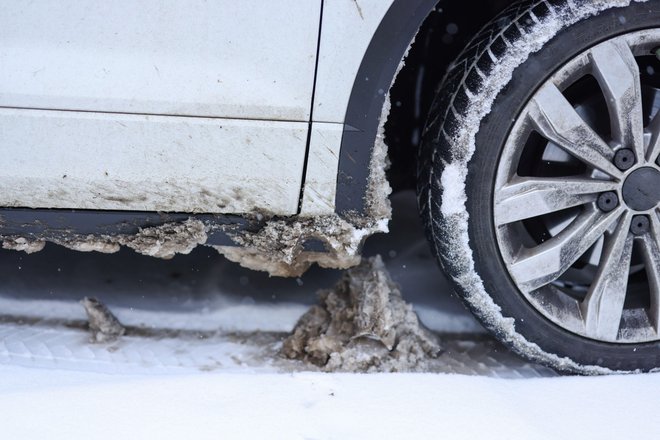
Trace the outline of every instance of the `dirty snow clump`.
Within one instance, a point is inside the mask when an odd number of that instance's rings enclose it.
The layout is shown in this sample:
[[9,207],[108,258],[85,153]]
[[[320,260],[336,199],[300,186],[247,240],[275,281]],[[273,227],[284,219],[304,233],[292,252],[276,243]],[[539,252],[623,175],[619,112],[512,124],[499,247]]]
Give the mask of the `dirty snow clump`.
[[300,318],[292,334],[283,342],[282,353],[286,358],[302,360],[321,367],[328,371],[372,372],[422,371],[427,369],[432,359],[437,358],[441,351],[436,337],[421,324],[411,306],[403,300],[399,288],[391,279],[380,257],[376,256],[347,271],[334,288],[319,292],[321,304],[314,306]]
[[36,240],[31,240],[24,237],[6,237],[2,242],[2,248],[5,249],[20,251],[23,251],[29,254],[41,251],[45,246],[45,240],[38,239]]
[[188,254],[198,245],[204,244],[207,239],[207,228],[202,221],[191,218],[183,222],[175,223],[167,223],[157,226],[142,228],[136,234],[116,235],[95,235],[91,234],[86,236],[73,235],[60,238],[55,238],[50,241],[73,250],[85,252],[94,251],[104,253],[114,253],[119,251],[122,245],[128,247],[141,254],[158,258],[169,259],[178,254]]
[[87,315],[89,323],[89,329],[91,334],[90,341],[94,343],[112,342],[125,333],[125,329],[118,320],[107,307],[101,301],[96,298],[90,297],[84,297],[81,301]]
[[[267,271],[271,276],[296,277],[301,275],[314,263],[327,268],[345,269],[359,264],[361,258],[359,253],[363,243],[369,235],[380,232],[387,232],[387,218],[374,223],[370,221],[359,227],[335,215],[302,219],[270,220],[263,228],[256,232],[243,231],[232,236],[233,241],[240,246],[213,246],[231,261],[236,262],[249,269]],[[324,244],[327,252],[311,252],[303,250],[304,242],[310,239],[316,239]]]

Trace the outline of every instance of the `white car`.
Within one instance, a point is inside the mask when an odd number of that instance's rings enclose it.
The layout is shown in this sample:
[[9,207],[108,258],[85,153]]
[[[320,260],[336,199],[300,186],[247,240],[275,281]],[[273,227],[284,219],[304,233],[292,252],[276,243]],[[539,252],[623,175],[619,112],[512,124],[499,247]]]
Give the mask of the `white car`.
[[364,238],[387,230],[390,192],[417,186],[419,205],[433,252],[469,308],[504,344],[526,357],[561,370],[585,373],[648,370],[660,367],[660,1],[610,0],[461,0],[115,0],[35,0],[30,2],[0,1],[0,196],[2,241],[5,248],[36,252],[48,241],[83,251],[115,252],[123,245],[148,255],[167,258],[200,245],[214,246],[232,261],[276,275],[297,276],[313,263],[342,269],[357,263]]

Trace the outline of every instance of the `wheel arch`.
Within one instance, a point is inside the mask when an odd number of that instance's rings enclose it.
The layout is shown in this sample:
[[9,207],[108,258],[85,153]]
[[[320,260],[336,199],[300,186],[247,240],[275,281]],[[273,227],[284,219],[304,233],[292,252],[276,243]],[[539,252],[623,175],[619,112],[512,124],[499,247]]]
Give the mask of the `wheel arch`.
[[[440,85],[448,67],[477,32],[515,0],[493,0],[484,5],[482,0],[465,0],[459,3],[447,0],[394,0],[371,40],[354,81],[344,121],[344,131],[342,136],[336,192],[335,212],[341,216],[366,213],[370,163],[379,130],[383,124],[391,163],[388,178],[394,191],[415,188],[415,160],[422,131],[435,89]],[[388,97],[393,104],[388,115],[383,112]],[[381,116],[387,116],[387,121],[381,121]]]
[[357,213],[364,214],[366,209],[366,200],[371,158],[380,124],[380,120],[387,96],[406,53],[410,47],[424,20],[438,4],[438,0],[394,0],[392,4],[373,35],[355,78],[344,120],[344,131],[342,136],[336,192],[335,211],[341,216]]

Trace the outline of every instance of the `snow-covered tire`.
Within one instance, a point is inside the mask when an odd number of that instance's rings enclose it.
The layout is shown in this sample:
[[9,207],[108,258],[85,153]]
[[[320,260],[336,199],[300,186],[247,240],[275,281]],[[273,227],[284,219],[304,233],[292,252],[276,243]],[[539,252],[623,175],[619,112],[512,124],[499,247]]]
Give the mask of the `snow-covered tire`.
[[616,36],[642,29],[660,28],[660,2],[627,0],[535,0],[516,3],[499,15],[476,36],[451,67],[437,92],[425,130],[418,160],[418,190],[419,206],[431,246],[444,270],[469,308],[500,341],[522,356],[560,370],[585,374],[602,374],[614,372],[646,371],[660,367],[660,339],[623,343],[600,341],[572,332],[550,320],[529,303],[512,278],[499,250],[493,213],[498,162],[516,118],[547,79],[570,60],[599,43]]

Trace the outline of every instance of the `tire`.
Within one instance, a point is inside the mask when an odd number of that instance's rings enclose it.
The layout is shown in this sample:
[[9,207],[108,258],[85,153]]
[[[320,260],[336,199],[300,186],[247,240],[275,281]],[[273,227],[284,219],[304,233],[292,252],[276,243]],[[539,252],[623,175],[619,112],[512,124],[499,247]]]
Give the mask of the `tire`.
[[[418,201],[429,242],[441,266],[470,310],[501,342],[524,357],[562,371],[585,374],[603,374],[615,372],[649,371],[660,366],[660,337],[641,324],[637,333],[626,333],[628,318],[617,321],[617,334],[590,327],[596,313],[585,305],[598,289],[587,284],[588,292],[580,299],[578,287],[557,281],[529,291],[514,268],[517,260],[507,254],[508,239],[515,243],[538,239],[532,246],[538,246],[560,234],[534,238],[528,222],[518,227],[527,238],[518,237],[513,226],[496,224],[495,213],[504,187],[499,186],[512,137],[522,114],[526,116],[548,83],[556,78],[571,62],[596,46],[639,31],[660,28],[660,2],[555,0],[541,1],[518,2],[499,15],[476,36],[451,67],[437,92],[425,129],[418,159]],[[660,287],[651,280],[651,274],[659,272],[658,229],[647,229],[648,239],[635,236],[625,228],[634,212],[632,199],[623,197],[617,188],[622,215],[610,224],[600,238],[605,244],[599,260],[607,262],[607,255],[614,255],[616,237],[623,236],[627,246],[654,246],[646,255],[641,273],[647,273],[647,291],[653,309]],[[563,316],[564,312],[545,312],[536,297],[542,289],[567,292],[567,304],[577,303],[584,320],[582,324]],[[590,198],[576,216],[603,206]],[[641,214],[657,218],[660,207]],[[630,287],[625,283],[623,290],[609,289],[625,296]],[[523,162],[528,146],[524,146],[517,160]],[[646,164],[646,168],[658,168],[658,162]],[[616,182],[633,182],[625,175]],[[632,281],[633,272],[628,272],[624,278]],[[578,271],[576,262],[568,272]],[[610,126],[612,138],[618,132]],[[631,308],[631,317],[640,311]],[[605,313],[596,317],[605,322]],[[617,152],[624,144],[612,147]],[[588,170],[590,177],[599,174]]]

